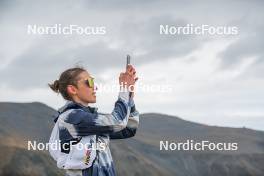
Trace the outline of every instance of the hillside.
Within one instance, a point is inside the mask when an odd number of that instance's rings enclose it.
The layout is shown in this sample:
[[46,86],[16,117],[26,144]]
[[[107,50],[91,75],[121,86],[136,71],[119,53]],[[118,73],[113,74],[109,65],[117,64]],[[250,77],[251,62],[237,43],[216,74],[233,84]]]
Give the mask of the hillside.
[[[211,175],[218,176],[228,175],[232,176],[249,175],[264,175],[264,132],[243,128],[231,128],[211,126],[190,122],[177,117],[160,114],[149,113],[141,115],[140,124],[136,137],[126,140],[113,140],[111,144],[112,153],[114,158],[118,175],[123,176],[157,175],[202,176]],[[0,118],[2,123],[0,125],[0,137],[1,141],[0,146],[0,176],[13,175],[44,175],[63,175],[63,172],[56,168],[56,165],[47,152],[35,151],[27,151],[27,140],[36,140],[40,142],[47,142],[53,126],[52,115],[56,112],[52,108],[40,103],[0,103]],[[188,138],[196,141],[207,140],[214,142],[237,142],[239,147],[238,151],[229,151],[225,152],[221,151],[164,151],[159,150],[160,140],[165,140],[177,142],[181,141],[185,142]]]

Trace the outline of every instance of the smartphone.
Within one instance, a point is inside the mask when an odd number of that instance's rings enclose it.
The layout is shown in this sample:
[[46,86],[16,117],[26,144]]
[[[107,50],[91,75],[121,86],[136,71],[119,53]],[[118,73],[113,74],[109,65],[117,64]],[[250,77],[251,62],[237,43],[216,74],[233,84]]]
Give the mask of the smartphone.
[[[127,67],[130,63],[130,55],[127,55],[126,65],[126,69]],[[129,97],[132,97],[132,92],[129,92]]]
[[127,55],[127,57],[126,68],[130,63],[130,55]]

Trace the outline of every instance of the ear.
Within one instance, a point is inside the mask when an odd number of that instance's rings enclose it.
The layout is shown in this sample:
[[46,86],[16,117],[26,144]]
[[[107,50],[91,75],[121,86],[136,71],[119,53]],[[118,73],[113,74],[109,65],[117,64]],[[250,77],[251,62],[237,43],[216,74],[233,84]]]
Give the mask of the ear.
[[76,87],[72,85],[68,85],[67,88],[67,90],[68,94],[72,96],[77,94],[77,88]]

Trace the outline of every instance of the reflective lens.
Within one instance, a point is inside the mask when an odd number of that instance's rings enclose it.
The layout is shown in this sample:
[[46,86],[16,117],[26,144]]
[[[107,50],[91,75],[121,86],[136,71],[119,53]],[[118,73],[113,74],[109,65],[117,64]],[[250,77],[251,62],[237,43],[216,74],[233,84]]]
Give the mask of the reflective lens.
[[88,87],[93,88],[94,86],[94,78],[90,78],[86,80],[85,79],[85,83],[86,83]]

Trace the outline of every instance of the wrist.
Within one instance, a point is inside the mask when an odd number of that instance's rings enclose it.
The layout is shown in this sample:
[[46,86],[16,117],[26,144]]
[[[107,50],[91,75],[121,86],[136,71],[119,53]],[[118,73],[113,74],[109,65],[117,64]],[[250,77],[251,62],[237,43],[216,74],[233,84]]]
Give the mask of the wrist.
[[129,103],[129,92],[127,88],[120,88],[119,96],[118,97],[128,103]]

